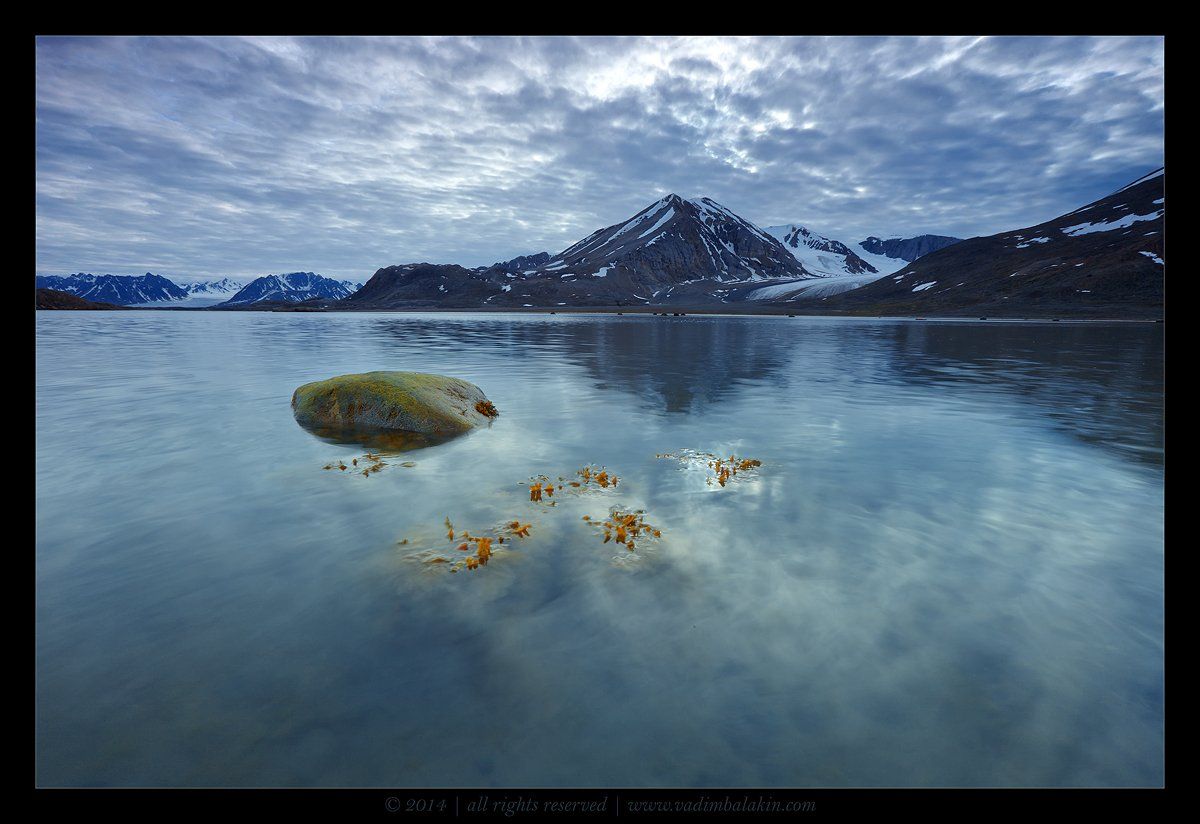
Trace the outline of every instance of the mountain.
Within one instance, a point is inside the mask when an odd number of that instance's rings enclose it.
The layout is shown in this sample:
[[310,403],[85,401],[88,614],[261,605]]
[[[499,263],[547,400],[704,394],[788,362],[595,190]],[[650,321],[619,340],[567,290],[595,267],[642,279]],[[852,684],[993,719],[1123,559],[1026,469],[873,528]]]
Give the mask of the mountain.
[[674,193],[654,202],[626,220],[598,230],[532,268],[503,264],[471,270],[451,264],[409,264],[379,269],[362,290],[347,301],[350,306],[378,308],[418,306],[614,306],[656,303],[714,304],[733,300],[746,289],[768,284],[816,278],[779,240],[709,198],[685,200]]
[[872,236],[860,242],[859,246],[870,253],[892,259],[908,262],[912,262],[923,256],[961,241],[961,239],[947,236],[927,234],[909,238],[894,237],[886,240]]
[[453,264],[413,263],[379,269],[362,287],[344,300],[339,308],[351,309],[413,307],[443,307],[464,308],[484,305],[502,291],[505,285],[501,279],[517,277],[499,268],[469,269]]
[[1154,317],[1162,314],[1164,287],[1163,227],[1165,214],[1164,171],[1160,168],[1101,199],[1039,225],[962,241],[928,254],[887,277],[822,302],[822,309],[875,313],[1035,315],[1054,314],[1127,317]]
[[246,281],[226,277],[213,281],[196,281],[181,283],[181,287],[188,293],[188,297],[177,303],[186,306],[211,306],[226,300],[235,295],[247,285]]
[[39,286],[35,291],[35,308],[39,310],[121,310],[129,307],[110,303],[92,301],[79,297],[72,293]]
[[903,267],[905,261],[870,252],[860,244],[849,246],[798,224],[767,227],[767,232],[781,241],[806,270],[817,278],[781,282],[742,293],[741,299],[750,301],[771,300],[788,300],[800,297],[823,297],[855,289]]
[[66,276],[36,276],[37,288],[49,288],[73,294],[88,300],[105,301],[119,305],[142,306],[197,306],[212,305],[232,296],[244,286],[246,282],[228,278],[212,281],[200,280],[180,283],[162,276],[147,273],[141,276],[119,275],[92,275],[83,273]]
[[549,252],[540,252],[535,254],[519,256],[508,261],[499,262],[490,267],[482,267],[512,273],[523,272],[534,269],[549,262],[551,256]]
[[348,297],[356,292],[362,285],[348,281],[338,281],[308,272],[298,272],[279,275],[268,275],[254,279],[238,291],[222,305],[233,306],[267,301],[298,302],[316,298],[338,300]]
[[188,298],[188,292],[174,282],[164,277],[147,272],[140,276],[97,275],[82,273],[65,276],[35,276],[35,288],[47,288],[76,295],[86,300],[123,305],[129,305],[182,300]]
[[[882,271],[842,242],[828,238],[801,225],[790,224],[782,226],[767,227],[765,231],[780,240],[807,271],[818,276],[833,277],[852,275],[885,274],[887,270]],[[886,268],[891,261],[883,263]]]

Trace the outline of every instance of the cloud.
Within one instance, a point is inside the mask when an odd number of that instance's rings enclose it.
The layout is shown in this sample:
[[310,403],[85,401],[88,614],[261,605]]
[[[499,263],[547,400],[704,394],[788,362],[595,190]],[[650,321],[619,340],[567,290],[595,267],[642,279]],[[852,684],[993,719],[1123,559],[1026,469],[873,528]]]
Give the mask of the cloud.
[[971,236],[1031,225],[1098,198],[1163,163],[1163,38],[432,38],[40,38],[36,48],[37,264],[39,272],[158,272],[199,277],[305,270],[361,280],[382,266],[415,260],[479,265],[542,249],[556,252],[595,229],[621,220],[668,191],[715,198],[761,226],[800,221],[852,243],[869,235],[932,232]]

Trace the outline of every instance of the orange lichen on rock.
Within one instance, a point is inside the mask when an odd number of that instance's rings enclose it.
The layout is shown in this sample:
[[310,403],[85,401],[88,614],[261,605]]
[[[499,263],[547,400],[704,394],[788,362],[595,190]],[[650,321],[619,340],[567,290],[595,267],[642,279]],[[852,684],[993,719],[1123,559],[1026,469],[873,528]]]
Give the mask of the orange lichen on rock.
[[475,410],[486,417],[493,419],[497,417],[500,414],[492,402],[487,400],[481,400],[475,404]]

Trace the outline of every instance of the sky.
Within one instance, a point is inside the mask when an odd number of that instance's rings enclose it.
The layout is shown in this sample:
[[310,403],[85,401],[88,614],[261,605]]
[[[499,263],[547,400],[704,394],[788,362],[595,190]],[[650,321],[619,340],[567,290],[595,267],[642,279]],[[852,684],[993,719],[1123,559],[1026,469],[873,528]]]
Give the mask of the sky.
[[667,193],[714,199],[761,227],[795,222],[850,244],[868,237],[933,233],[969,237],[1035,225],[1107,194],[1164,163],[1164,43],[1162,37],[832,38],[423,37],[419,38],[105,38],[38,38],[36,46],[36,265],[38,274],[153,272],[179,278],[252,277],[298,270],[363,281],[380,267],[415,261],[479,266],[537,251],[559,251],[598,228],[620,222]]

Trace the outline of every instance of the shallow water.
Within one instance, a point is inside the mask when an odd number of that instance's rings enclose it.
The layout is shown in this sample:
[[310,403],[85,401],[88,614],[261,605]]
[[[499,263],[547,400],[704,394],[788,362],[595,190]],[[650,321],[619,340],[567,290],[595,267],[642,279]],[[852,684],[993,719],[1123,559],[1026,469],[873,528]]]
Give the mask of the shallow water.
[[[1163,399],[1161,326],[912,322],[880,319],[352,314],[39,312],[37,317],[36,616],[37,780],[40,785],[659,786],[1159,785],[1163,778]],[[370,478],[321,467],[364,450],[320,440],[294,424],[288,404],[294,387],[314,379],[376,369],[436,371],[478,383],[502,412],[491,428],[399,458]],[[445,517],[472,531],[518,517],[532,529],[475,572],[422,563],[427,548],[445,548]],[[622,479],[616,488],[533,504],[522,482],[537,474],[568,475],[587,463],[604,464]],[[581,516],[603,516],[613,504],[642,509],[664,537],[630,551],[601,539]],[[688,447],[763,460],[722,488],[658,453]]]

